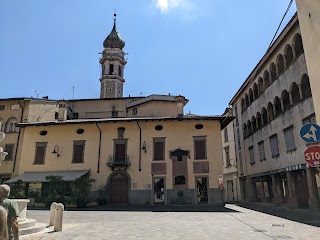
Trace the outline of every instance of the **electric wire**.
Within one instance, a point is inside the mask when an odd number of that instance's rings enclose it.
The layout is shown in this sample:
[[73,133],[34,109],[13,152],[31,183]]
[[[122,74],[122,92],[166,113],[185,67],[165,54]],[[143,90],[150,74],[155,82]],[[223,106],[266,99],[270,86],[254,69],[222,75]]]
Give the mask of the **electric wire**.
[[276,32],[273,37],[267,50],[268,51],[271,47],[275,39],[282,24],[284,20],[284,19],[289,11],[293,2],[293,0],[290,0],[290,2],[283,16],[277,29]]

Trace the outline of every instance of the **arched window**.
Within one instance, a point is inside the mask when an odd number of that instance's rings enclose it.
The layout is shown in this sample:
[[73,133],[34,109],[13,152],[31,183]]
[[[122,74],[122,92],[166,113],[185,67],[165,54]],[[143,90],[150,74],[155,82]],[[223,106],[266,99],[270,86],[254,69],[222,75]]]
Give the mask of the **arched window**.
[[256,83],[254,83],[253,87],[254,99],[255,99],[259,96],[258,87]]
[[4,132],[4,125],[5,123],[3,119],[1,118],[0,117],[0,122],[1,126],[0,131],[3,132]]
[[287,46],[286,44],[285,51],[285,56],[286,66],[289,66],[290,64],[293,60],[293,56],[292,47],[288,44]]
[[264,90],[264,86],[263,79],[260,77],[259,76],[258,82],[259,90],[259,94],[261,94]]
[[252,132],[252,125],[249,119],[247,123],[248,131],[247,132],[249,136]]
[[267,106],[268,116],[269,116],[268,120],[271,121],[274,119],[274,113],[273,106],[271,102],[269,102]]
[[291,86],[291,94],[293,103],[299,102],[300,98],[299,88],[297,84],[294,81]]
[[118,70],[118,74],[121,78],[122,74],[122,71],[121,66],[119,66]]
[[282,92],[282,96],[283,106],[284,110],[287,110],[290,106],[290,99],[288,91],[284,90]]
[[277,58],[277,62],[278,76],[281,74],[285,67],[284,60],[283,56],[280,54],[279,54]]
[[311,90],[310,85],[309,78],[307,74],[303,74],[301,81],[302,98],[304,99],[310,97],[311,95]]
[[250,105],[252,103],[254,99],[253,98],[253,92],[251,88],[249,90],[249,99]]
[[271,79],[272,82],[276,80],[277,75],[275,63],[274,65],[273,61],[270,65],[270,69]]
[[256,114],[257,126],[258,129],[262,127],[262,122],[261,115],[259,112]]
[[249,105],[249,100],[247,92],[245,95],[245,103],[246,109]]
[[254,118],[253,116],[251,120],[252,122],[252,127],[254,133],[257,129],[257,124],[255,116]]
[[9,133],[16,132],[17,129],[16,128],[17,119],[15,118],[11,118],[7,121],[6,128],[6,133]]
[[109,75],[113,75],[114,70],[114,66],[115,65],[111,64],[109,66]]
[[275,109],[275,116],[278,116],[282,111],[281,105],[281,101],[280,101],[279,97],[275,97],[274,101]]
[[293,45],[296,57],[297,57],[304,51],[303,46],[301,35],[297,33],[294,37],[293,40]]
[[245,105],[243,97],[241,100],[241,111],[243,112],[245,109]]
[[264,89],[265,89],[270,85],[270,81],[269,72],[266,70],[265,70],[263,75],[264,83]]
[[262,108],[261,115],[262,113],[262,121],[263,125],[266,125],[268,122],[267,112],[265,108]]
[[244,122],[243,128],[243,132],[245,138],[247,135],[247,126]]

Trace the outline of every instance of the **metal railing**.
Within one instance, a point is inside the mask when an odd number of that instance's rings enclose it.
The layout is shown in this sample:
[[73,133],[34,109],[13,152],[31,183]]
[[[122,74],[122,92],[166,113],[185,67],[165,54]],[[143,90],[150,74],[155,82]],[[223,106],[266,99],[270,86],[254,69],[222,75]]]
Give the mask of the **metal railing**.
[[107,165],[108,166],[112,168],[117,167],[125,167],[125,168],[131,165],[129,158],[129,156],[127,155],[119,157],[117,156],[113,156],[109,155]]

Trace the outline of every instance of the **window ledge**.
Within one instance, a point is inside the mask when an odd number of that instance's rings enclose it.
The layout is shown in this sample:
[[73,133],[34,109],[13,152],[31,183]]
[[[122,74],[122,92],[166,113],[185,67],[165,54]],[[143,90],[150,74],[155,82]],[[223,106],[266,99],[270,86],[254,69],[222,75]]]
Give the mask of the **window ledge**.
[[275,154],[277,155],[273,155],[272,158],[276,158],[280,156],[280,154]]
[[266,161],[266,158],[264,158],[259,160],[262,162],[263,161]]
[[288,153],[295,151],[296,151],[297,148],[296,147],[290,150],[285,151]]

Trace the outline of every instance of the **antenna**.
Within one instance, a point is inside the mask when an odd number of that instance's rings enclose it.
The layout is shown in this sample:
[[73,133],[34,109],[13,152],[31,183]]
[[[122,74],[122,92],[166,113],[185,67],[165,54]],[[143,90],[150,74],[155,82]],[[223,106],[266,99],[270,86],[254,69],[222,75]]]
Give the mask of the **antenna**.
[[141,96],[147,92],[142,92],[141,90],[140,95]]
[[38,99],[41,92],[42,93],[44,91],[36,90],[34,91],[37,97]]
[[72,99],[74,99],[75,87],[76,86],[71,87],[73,88],[73,92]]

